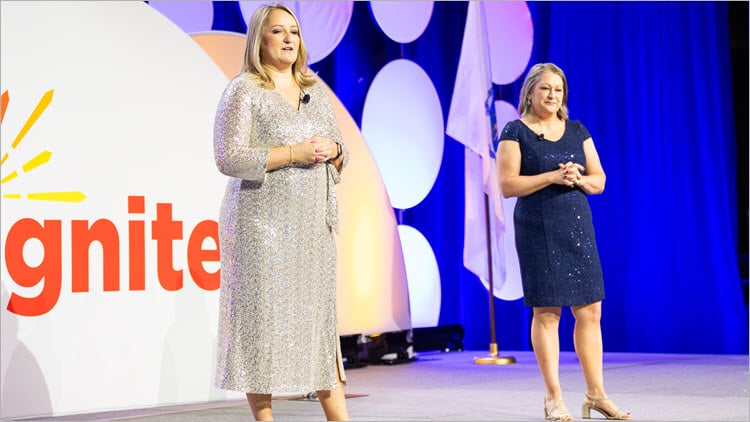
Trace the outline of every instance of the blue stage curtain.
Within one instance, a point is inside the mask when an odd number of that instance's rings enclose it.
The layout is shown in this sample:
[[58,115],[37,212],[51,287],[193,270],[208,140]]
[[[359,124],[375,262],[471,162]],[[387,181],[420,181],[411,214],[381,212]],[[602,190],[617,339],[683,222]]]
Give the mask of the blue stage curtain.
[[[569,81],[571,118],[581,120],[592,134],[608,178],[604,194],[590,197],[604,273],[607,298],[603,303],[603,330],[605,351],[687,353],[748,353],[748,314],[743,302],[736,255],[736,182],[735,141],[727,2],[529,2],[535,38],[530,64],[553,61],[564,69]],[[348,31],[336,50],[314,67],[333,89],[358,123],[368,88],[381,67],[398,57],[413,60],[426,70],[437,90],[447,117],[460,50],[466,11],[466,2],[435,2],[432,18],[424,34],[412,43],[400,45],[387,38],[374,23],[367,2],[354,2],[354,11]],[[434,187],[421,204],[397,214],[401,222],[417,228],[430,241],[439,264],[442,286],[440,325],[463,324],[466,349],[485,349],[489,341],[488,293],[474,276],[463,267],[463,147],[446,135],[443,164]],[[494,299],[498,346],[502,350],[529,350],[529,311],[520,300],[510,302]],[[562,350],[572,350],[572,317],[565,311],[560,331]],[[498,88],[503,99],[516,104],[521,81]],[[213,29],[229,29],[229,25],[215,24]]]
[[570,89],[569,105],[572,119],[581,119],[592,134],[608,178],[605,193],[591,199],[604,273],[607,298],[603,303],[604,350],[641,352],[748,353],[747,311],[743,302],[736,253],[736,189],[735,130],[727,7],[725,2],[530,2],[535,31],[534,61],[553,61],[565,70]]

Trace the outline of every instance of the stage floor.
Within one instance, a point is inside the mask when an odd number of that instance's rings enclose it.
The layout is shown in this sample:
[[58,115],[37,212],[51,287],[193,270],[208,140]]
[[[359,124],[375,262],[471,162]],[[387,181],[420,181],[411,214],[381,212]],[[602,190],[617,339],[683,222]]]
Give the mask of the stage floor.
[[[372,365],[348,370],[347,403],[352,421],[542,421],[544,388],[532,351],[500,352],[501,357],[515,357],[516,363],[504,365],[481,365],[473,363],[474,358],[488,356],[487,351],[445,352],[418,353],[416,362],[395,365]],[[604,353],[605,385],[608,393],[623,410],[632,412],[636,421],[747,421],[750,417],[748,355],[700,355]],[[253,420],[245,400],[236,400],[92,414],[51,417],[34,421],[103,421],[120,420],[144,422],[194,422],[198,421],[227,422]],[[575,353],[562,352],[560,374],[567,405],[576,419],[581,420],[581,403],[586,388]],[[273,404],[275,420],[304,421],[326,420],[317,401],[286,396],[275,399]],[[599,418],[599,414],[592,411],[592,418]]]

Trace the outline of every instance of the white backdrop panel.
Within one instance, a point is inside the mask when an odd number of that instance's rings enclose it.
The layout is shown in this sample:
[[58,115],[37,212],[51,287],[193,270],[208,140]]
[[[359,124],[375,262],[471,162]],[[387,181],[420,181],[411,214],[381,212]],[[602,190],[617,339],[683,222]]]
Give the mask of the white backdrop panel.
[[[2,123],[2,153],[10,156],[2,165],[3,178],[41,151],[51,151],[50,162],[1,185],[3,194],[20,193],[21,199],[2,199],[2,328],[0,417],[71,413],[223,399],[227,394],[212,387],[218,291],[198,287],[189,273],[186,254],[189,235],[201,220],[215,220],[226,180],[213,165],[212,139],[213,119],[218,99],[227,82],[222,72],[188,35],[143,2],[33,2],[2,2],[1,90],[8,93],[8,107]],[[30,267],[58,254],[61,258],[60,297],[48,313],[38,316],[20,316],[6,310],[12,294],[32,298],[43,293],[54,299],[53,278],[26,281],[27,288],[18,284],[32,272],[15,269],[10,275],[6,258],[9,248],[18,250],[18,243],[7,244],[9,231],[25,217],[44,225],[46,220],[60,222],[59,242],[29,240],[23,250],[25,264]],[[90,291],[72,293],[71,220],[108,220],[117,230],[119,242],[119,291],[103,291],[102,248],[95,241],[89,255]],[[145,290],[129,290],[129,222],[143,220],[145,239]],[[81,202],[33,201],[25,199],[28,192],[81,191],[87,198]],[[50,103],[16,148],[10,146],[43,95],[53,89]],[[160,285],[159,268],[166,273],[181,271],[183,286],[171,292]],[[161,221],[174,232],[158,242],[153,239],[152,221],[157,219],[157,204],[162,204]],[[128,196],[144,196],[144,211],[128,212]],[[217,262],[202,263],[206,272],[217,271]],[[217,247],[209,238],[202,243],[205,250]],[[157,263],[158,249],[165,253]]]

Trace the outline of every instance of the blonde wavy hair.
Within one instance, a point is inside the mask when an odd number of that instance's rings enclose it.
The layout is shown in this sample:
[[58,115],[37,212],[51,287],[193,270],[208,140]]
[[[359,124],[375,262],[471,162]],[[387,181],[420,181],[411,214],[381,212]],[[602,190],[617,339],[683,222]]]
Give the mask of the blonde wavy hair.
[[256,76],[261,82],[262,86],[269,89],[274,87],[274,83],[269,74],[265,65],[261,60],[261,49],[263,34],[265,28],[270,14],[273,10],[281,10],[289,14],[294,20],[299,30],[299,45],[297,58],[292,67],[293,76],[300,87],[307,88],[315,84],[315,76],[307,65],[307,49],[302,36],[302,32],[298,19],[292,10],[288,7],[281,4],[275,3],[258,7],[254,13],[249,23],[248,28],[243,65],[240,71],[250,73]]
[[531,107],[527,103],[527,98],[531,91],[537,83],[543,73],[548,72],[558,75],[562,79],[563,85],[563,95],[562,104],[557,113],[557,117],[562,120],[568,120],[568,109],[567,105],[568,97],[568,86],[566,77],[562,69],[553,63],[537,63],[528,72],[523,84],[519,97],[518,108],[518,113],[522,116],[528,113]]

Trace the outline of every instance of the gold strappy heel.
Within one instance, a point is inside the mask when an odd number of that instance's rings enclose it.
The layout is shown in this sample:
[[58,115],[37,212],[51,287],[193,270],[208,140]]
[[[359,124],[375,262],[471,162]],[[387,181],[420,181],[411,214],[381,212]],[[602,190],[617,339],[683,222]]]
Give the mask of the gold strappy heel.
[[547,402],[549,401],[545,398],[544,402],[544,406],[545,420],[552,421],[561,421],[563,422],[574,421],[573,416],[566,410],[557,410],[563,403],[562,401],[558,401],[550,402],[554,405],[548,407]]
[[586,398],[591,401],[588,403],[584,401],[582,405],[582,419],[590,419],[590,411],[594,410],[598,412],[602,415],[608,420],[631,420],[631,414],[628,412],[623,412],[618,408],[614,415],[611,414],[602,408],[596,405],[596,402],[611,400],[607,397],[602,397],[592,396],[587,393]]

